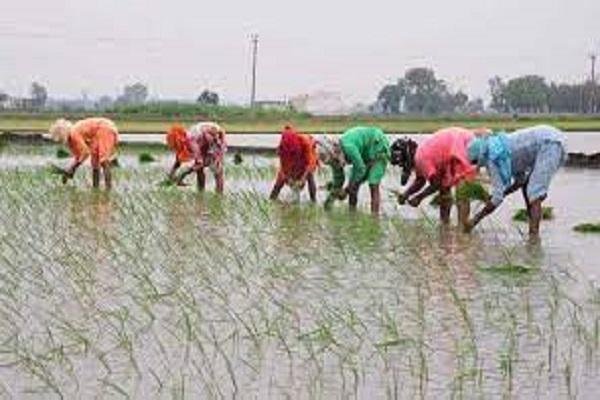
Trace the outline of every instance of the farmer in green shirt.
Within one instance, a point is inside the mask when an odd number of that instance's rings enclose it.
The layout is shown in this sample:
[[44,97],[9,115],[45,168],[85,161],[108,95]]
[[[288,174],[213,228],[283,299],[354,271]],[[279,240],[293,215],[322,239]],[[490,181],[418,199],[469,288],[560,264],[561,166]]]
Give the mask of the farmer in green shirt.
[[[369,183],[371,198],[371,210],[373,214],[378,215],[380,207],[380,184],[384,176],[390,155],[389,142],[385,134],[381,129],[373,127],[355,127],[346,131],[339,139],[331,138],[325,138],[318,141],[317,145],[320,161],[332,167],[333,181],[328,185],[330,192],[330,197],[342,200],[348,197],[351,210],[355,210],[357,205],[359,187],[365,182]],[[345,178],[344,166],[351,164],[352,168],[348,183],[344,188]]]

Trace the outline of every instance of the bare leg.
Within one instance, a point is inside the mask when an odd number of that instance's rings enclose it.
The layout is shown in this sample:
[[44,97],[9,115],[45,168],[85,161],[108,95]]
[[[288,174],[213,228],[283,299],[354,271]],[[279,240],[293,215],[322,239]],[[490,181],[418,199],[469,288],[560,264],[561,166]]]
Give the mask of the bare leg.
[[93,184],[93,188],[97,188],[99,187],[100,179],[100,168],[96,167],[93,167],[92,172]]
[[104,163],[103,162],[102,166],[104,177],[106,190],[109,191],[112,189],[112,179],[111,166],[110,161],[108,161]]
[[307,176],[307,184],[310,198],[313,203],[316,203],[317,199],[317,189],[315,180],[314,175],[313,173],[309,173]]
[[196,172],[197,178],[197,186],[199,191],[204,191],[205,189],[205,179],[206,181],[205,173],[203,167]]
[[355,211],[357,207],[358,199],[358,194],[360,186],[358,186],[352,190],[349,194],[349,207],[351,211]]
[[285,184],[285,179],[278,175],[270,195],[270,199],[273,200],[277,200],[280,193]]
[[457,205],[458,216],[458,220],[459,226],[465,227],[467,222],[469,221],[470,215],[471,205],[470,200],[466,199],[460,199],[462,200],[457,200],[456,207]]
[[449,188],[440,188],[439,192],[440,204],[440,219],[443,225],[448,225],[450,222],[450,218],[452,203],[451,193]]
[[529,231],[530,237],[535,238],[539,237],[540,222],[542,218],[542,199],[536,199],[530,203],[529,208]]
[[522,186],[522,193],[526,207],[528,218],[531,219],[531,207],[529,199],[527,192],[527,184],[526,184]]
[[220,169],[214,173],[214,176],[216,184],[216,192],[220,194],[223,194],[224,190],[224,173],[222,168]]
[[379,214],[380,206],[380,187],[379,183],[374,185],[369,185],[370,189],[371,199],[371,210],[372,214],[376,216]]

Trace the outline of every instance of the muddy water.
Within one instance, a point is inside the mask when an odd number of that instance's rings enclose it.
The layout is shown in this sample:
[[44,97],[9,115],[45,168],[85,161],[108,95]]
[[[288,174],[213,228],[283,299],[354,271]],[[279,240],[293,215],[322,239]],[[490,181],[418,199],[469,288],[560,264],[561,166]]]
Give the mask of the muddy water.
[[[186,189],[157,187],[171,159],[158,152],[159,163],[140,166],[135,153],[123,153],[114,191],[108,195],[89,191],[89,169],[81,170],[73,185],[63,186],[44,169],[54,158],[55,148],[10,146],[0,152],[0,353],[2,392],[8,398],[81,398],[130,396],[136,398],[525,398],[595,398],[600,389],[598,366],[600,294],[596,285],[600,236],[580,235],[570,229],[577,223],[599,220],[600,171],[563,170],[555,180],[548,203],[555,208],[556,219],[544,224],[542,245],[529,245],[523,236],[524,226],[509,219],[522,201],[515,195],[471,237],[437,227],[434,208],[400,209],[386,196],[384,215],[378,221],[363,212],[352,215],[339,203],[331,213],[304,203],[298,206],[285,203],[291,193],[283,192],[282,203],[274,204],[266,200],[275,171],[275,159],[247,156],[242,166],[227,165],[227,193],[223,198]],[[485,267],[510,262],[529,267],[525,273],[507,273]],[[398,187],[398,174],[392,170],[384,182],[384,190]],[[361,209],[366,211],[367,201],[362,192]]]

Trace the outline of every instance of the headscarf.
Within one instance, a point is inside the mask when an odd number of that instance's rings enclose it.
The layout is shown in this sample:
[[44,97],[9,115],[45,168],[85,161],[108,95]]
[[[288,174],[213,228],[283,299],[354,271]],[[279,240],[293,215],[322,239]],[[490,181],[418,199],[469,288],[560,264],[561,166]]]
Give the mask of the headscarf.
[[346,162],[339,140],[339,139],[326,135],[325,135],[317,140],[317,151],[319,159],[323,164],[329,164],[327,165],[337,164],[342,167],[345,166]]
[[492,162],[497,168],[504,185],[510,185],[512,178],[512,155],[506,132],[498,132],[490,136],[478,137],[472,140],[469,145],[468,152],[469,158],[472,162],[476,162],[480,166],[485,166],[488,162]]
[[72,122],[68,120],[64,119],[57,119],[52,125],[49,130],[50,137],[55,141],[63,143],[66,143],[68,139],[73,126]]
[[180,161],[184,161],[190,159],[191,156],[188,145],[188,135],[186,129],[181,124],[176,124],[171,127],[167,133],[166,137],[166,141],[169,148],[176,152],[177,156]]

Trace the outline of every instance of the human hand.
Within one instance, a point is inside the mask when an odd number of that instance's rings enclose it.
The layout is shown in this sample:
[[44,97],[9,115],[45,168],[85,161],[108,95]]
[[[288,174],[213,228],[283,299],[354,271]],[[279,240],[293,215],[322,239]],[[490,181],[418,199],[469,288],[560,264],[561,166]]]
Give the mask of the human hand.
[[474,227],[474,224],[472,220],[469,220],[465,222],[463,226],[463,232],[466,233],[471,233]]
[[70,168],[62,171],[62,183],[65,184],[67,183],[69,179],[72,179],[74,175],[74,171]]
[[422,200],[419,196],[415,196],[408,200],[409,205],[416,208],[417,207],[419,206]]
[[338,189],[335,195],[338,200],[344,201],[347,197],[349,193],[349,189],[347,188],[343,189]]
[[404,205],[406,203],[407,199],[407,198],[403,193],[399,192],[396,194],[397,200],[399,205]]

